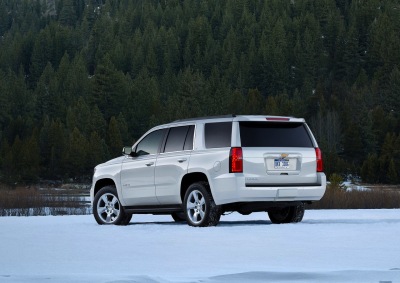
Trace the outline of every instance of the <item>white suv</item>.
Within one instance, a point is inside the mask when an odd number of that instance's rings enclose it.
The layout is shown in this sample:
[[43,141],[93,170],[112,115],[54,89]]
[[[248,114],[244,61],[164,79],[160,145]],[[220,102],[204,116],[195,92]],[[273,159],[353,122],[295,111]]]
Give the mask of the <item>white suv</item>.
[[211,117],[181,120],[152,128],[146,133],[131,147],[124,148],[122,156],[99,165],[95,169],[91,191],[94,216],[98,224],[110,224],[125,225],[129,223],[133,214],[171,214],[175,221],[185,221],[192,226],[214,226],[218,224],[221,215],[226,212],[236,211],[242,214],[266,211],[272,223],[287,223],[300,222],[304,214],[304,204],[320,200],[324,194],[326,187],[326,178],[324,173],[321,152],[309,128],[303,119],[288,117],[266,116],[231,116]]

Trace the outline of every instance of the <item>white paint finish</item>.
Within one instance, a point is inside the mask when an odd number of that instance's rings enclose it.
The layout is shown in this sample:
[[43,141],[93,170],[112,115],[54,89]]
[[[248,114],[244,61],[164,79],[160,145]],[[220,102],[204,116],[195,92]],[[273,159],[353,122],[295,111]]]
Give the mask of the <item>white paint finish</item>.
[[154,180],[155,174],[156,155],[144,155],[146,156],[134,157],[129,157],[123,162],[121,172],[121,185],[122,195],[126,206],[141,205],[155,205],[159,203],[156,197]]
[[[243,168],[245,177],[252,177],[246,181],[249,184],[317,184],[316,159],[314,148],[253,148],[243,147],[243,156],[244,164]],[[274,169],[274,158],[281,158],[281,154],[287,154],[290,161],[290,168],[286,170],[285,169],[279,170]]]
[[[266,121],[267,116],[240,116],[233,118],[217,118],[178,122],[157,126],[146,133],[172,126],[195,125],[194,150],[190,153],[169,153],[150,156],[144,156],[137,158],[125,157],[111,161],[100,166],[94,177],[94,182],[102,176],[113,179],[116,184],[121,203],[126,206],[133,205],[180,204],[180,181],[186,172],[191,173],[202,173],[206,175],[216,204],[225,204],[230,202],[253,201],[312,201],[318,200],[324,195],[326,184],[326,176],[322,173],[316,173],[316,157],[314,148],[243,148],[243,173],[229,173],[229,157],[230,147],[209,149],[205,149],[204,132],[204,124],[207,123],[232,121],[232,129],[231,146],[240,146],[239,121]],[[274,158],[279,157],[282,153],[289,154],[290,166],[287,170],[274,170],[273,165]],[[120,178],[117,168],[122,159],[125,160]],[[304,119],[290,118],[291,122],[304,122]],[[306,187],[297,184],[313,184]],[[180,163],[178,159],[187,159]],[[314,144],[316,145],[314,137],[312,137]],[[93,191],[90,195],[93,199]],[[151,162],[153,164],[145,166]]]
[[181,204],[180,193],[180,186],[183,176],[187,173],[187,169],[190,162],[190,155],[191,151],[178,151],[180,152],[163,153],[158,155],[156,164],[155,175],[156,196],[160,203],[161,204]]

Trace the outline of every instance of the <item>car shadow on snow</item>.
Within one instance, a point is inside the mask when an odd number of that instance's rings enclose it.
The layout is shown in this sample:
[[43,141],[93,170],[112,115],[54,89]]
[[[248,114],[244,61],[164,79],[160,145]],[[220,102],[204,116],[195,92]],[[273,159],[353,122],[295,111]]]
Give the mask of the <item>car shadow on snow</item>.
[[[335,224],[348,224],[352,225],[357,224],[361,225],[370,224],[393,224],[400,223],[400,218],[398,219],[325,219],[306,219],[299,223],[295,223],[291,225],[302,225]],[[273,225],[277,225],[272,223],[272,222],[268,220],[225,220],[218,223],[217,227],[244,226],[250,226]],[[127,225],[131,226],[144,225],[155,225],[178,226],[187,226],[187,223],[185,221],[181,222],[167,221],[152,221],[136,222],[133,220]],[[284,225],[290,225],[289,223]]]
[[[248,220],[246,221],[220,221],[217,226],[218,227],[240,226],[246,226],[265,225],[269,225],[273,224],[269,221],[265,220]],[[128,224],[129,226],[146,225],[165,225],[172,226],[170,225],[177,226],[187,226],[187,222],[175,222],[171,221],[171,222],[164,221],[156,222],[158,221],[140,222],[135,222],[133,221]]]
[[220,221],[218,225],[219,226],[246,226],[263,225],[270,225],[272,224],[271,221],[265,220],[241,220],[237,221]]

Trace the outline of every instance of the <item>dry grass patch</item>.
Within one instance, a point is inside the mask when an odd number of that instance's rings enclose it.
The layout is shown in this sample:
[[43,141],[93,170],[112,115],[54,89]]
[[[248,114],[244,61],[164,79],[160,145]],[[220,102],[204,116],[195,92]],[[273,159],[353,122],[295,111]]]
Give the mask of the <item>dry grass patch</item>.
[[74,196],[71,192],[65,193],[54,190],[40,190],[36,188],[17,188],[15,189],[5,188],[0,189],[0,216],[27,216],[50,215],[76,215],[89,214],[90,210],[86,202],[82,200],[82,196]]
[[400,190],[392,189],[380,189],[377,187],[364,191],[356,191],[358,190],[347,191],[334,186],[328,185],[325,195],[319,202],[316,202],[308,206],[309,209],[387,209],[400,208]]

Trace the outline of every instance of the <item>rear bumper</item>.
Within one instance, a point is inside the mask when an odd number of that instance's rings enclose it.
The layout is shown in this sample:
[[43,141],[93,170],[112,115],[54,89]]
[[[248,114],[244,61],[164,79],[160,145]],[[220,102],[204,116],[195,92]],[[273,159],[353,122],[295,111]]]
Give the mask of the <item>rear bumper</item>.
[[224,174],[214,179],[211,184],[211,188],[215,203],[218,205],[231,203],[242,202],[282,202],[311,201],[319,201],[323,196],[326,189],[326,177],[324,173],[318,173],[316,184],[260,184],[254,185],[246,184],[243,174],[237,173],[235,174]]

